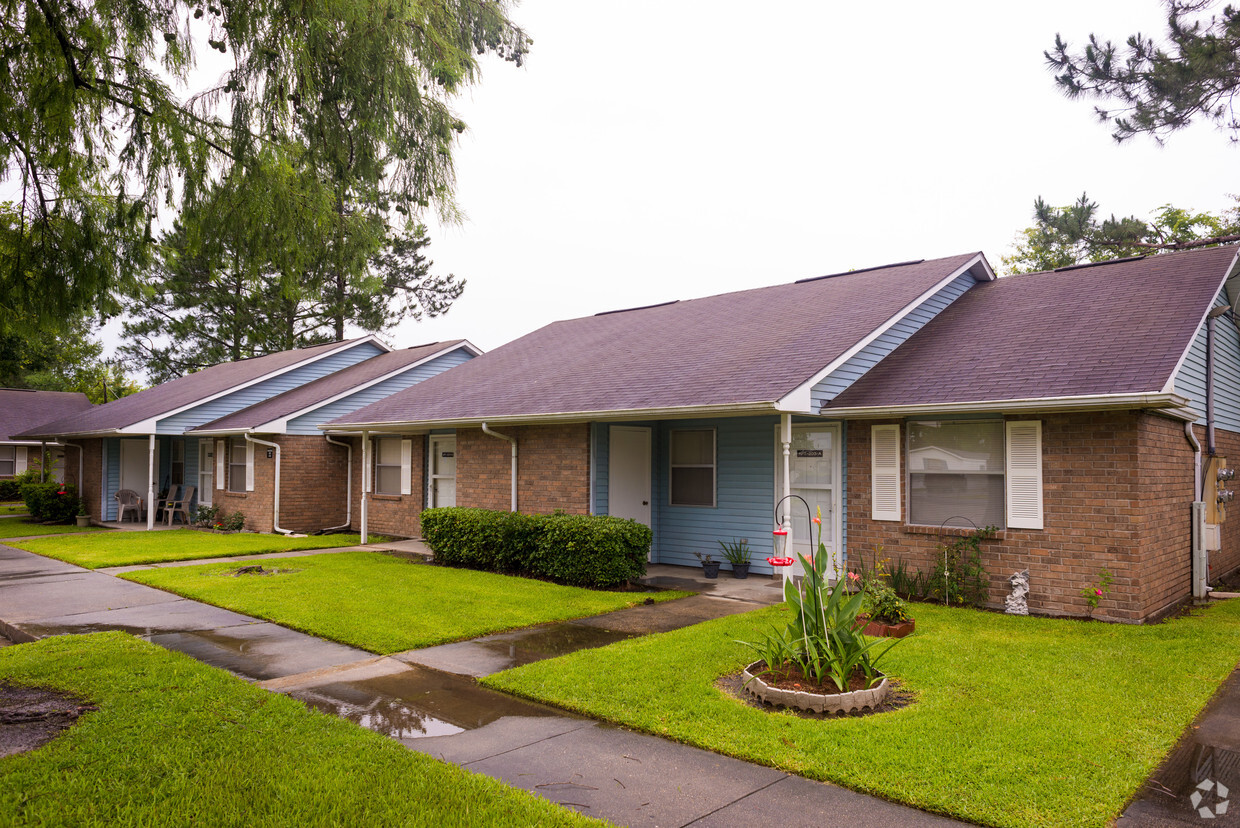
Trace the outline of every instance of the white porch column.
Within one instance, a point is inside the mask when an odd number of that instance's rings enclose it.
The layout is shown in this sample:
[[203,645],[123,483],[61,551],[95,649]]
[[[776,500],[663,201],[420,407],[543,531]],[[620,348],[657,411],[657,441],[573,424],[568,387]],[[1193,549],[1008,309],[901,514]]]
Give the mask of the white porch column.
[[360,543],[364,545],[368,542],[368,495],[371,487],[370,482],[370,473],[371,453],[370,436],[368,431],[362,431],[362,445],[360,509]]
[[[793,553],[790,557],[796,560],[793,532],[791,488],[790,473],[791,469],[790,458],[790,449],[792,438],[791,413],[782,413],[781,418],[781,440],[783,455],[783,514],[780,521],[788,532],[785,549]],[[793,573],[797,570],[799,564],[793,564]]]
[[146,508],[147,506],[147,530],[153,530],[155,515],[156,487],[156,470],[155,466],[156,434],[150,434],[148,442],[148,486]]

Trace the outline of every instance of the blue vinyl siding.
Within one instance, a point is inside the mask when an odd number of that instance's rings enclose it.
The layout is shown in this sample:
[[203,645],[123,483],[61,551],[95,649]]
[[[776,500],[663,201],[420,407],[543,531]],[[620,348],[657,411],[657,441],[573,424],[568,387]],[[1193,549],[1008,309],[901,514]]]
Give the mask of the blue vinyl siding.
[[382,353],[381,349],[372,343],[367,342],[264,381],[186,410],[176,415],[159,420],[156,424],[156,432],[160,434],[181,434],[185,431],[257,403]]
[[115,520],[117,516],[117,506],[114,496],[120,488],[119,477],[119,438],[104,438],[104,457],[106,461],[105,514],[107,520]]
[[[1215,324],[1214,362],[1215,372],[1215,424],[1217,428],[1240,432],[1240,332],[1232,322],[1221,317]],[[1189,352],[1174,381],[1175,392],[1191,399],[1193,408],[1199,415],[1196,423],[1204,426],[1206,422],[1206,325],[1203,320],[1196,334]],[[1221,295],[1215,298],[1214,307],[1223,306],[1226,302]]]
[[[198,441],[193,438],[175,438],[161,437],[157,439],[159,447],[159,466],[156,478],[156,487],[159,492],[166,489],[171,476],[172,441],[179,440],[185,443],[185,485],[198,486]],[[104,520],[116,520],[118,510],[115,495],[120,489],[120,438],[103,438],[103,455],[106,462]],[[191,506],[198,504],[198,495],[196,491]],[[145,498],[145,493],[139,493]]]
[[404,372],[397,376],[376,384],[289,421],[286,434],[317,435],[322,433],[317,426],[357,410],[364,406],[378,401],[465,362],[472,358],[472,354],[463,348],[458,348],[449,353]]
[[907,340],[938,314],[977,283],[973,276],[966,272],[953,281],[868,345],[831,374],[815,385],[811,392],[812,410],[816,411],[824,404],[833,399]]
[[609,424],[599,423],[591,423],[592,449],[593,453],[592,462],[593,475],[592,486],[592,498],[594,506],[593,514],[604,515],[609,514],[609,479]]

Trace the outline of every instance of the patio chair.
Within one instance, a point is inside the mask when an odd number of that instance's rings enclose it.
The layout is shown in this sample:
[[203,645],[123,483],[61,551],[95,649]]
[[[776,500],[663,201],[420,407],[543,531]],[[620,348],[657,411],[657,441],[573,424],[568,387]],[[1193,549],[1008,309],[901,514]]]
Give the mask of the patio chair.
[[156,501],[156,509],[155,520],[159,521],[164,519],[167,512],[168,505],[177,500],[177,492],[180,486],[171,486],[158,493]]
[[143,504],[141,497],[134,490],[128,489],[122,489],[117,492],[114,497],[118,504],[118,514],[117,518],[118,522],[123,521],[125,516],[126,511],[132,511],[134,516],[134,520],[142,520]]
[[180,498],[176,500],[171,500],[165,505],[165,510],[167,525],[171,526],[174,518],[178,513],[182,516],[182,520],[185,525],[189,525],[189,508],[197,487],[191,486],[182,486]]

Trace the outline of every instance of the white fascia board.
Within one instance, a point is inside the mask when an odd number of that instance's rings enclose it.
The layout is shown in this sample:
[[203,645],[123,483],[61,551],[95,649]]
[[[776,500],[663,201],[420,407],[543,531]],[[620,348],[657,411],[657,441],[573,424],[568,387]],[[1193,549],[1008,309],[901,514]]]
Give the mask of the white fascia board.
[[978,413],[1014,413],[1080,411],[1139,408],[1148,409],[1189,409],[1190,400],[1177,394],[1165,392],[1090,395],[1004,400],[984,400],[961,402],[842,408],[823,407],[818,414],[824,417],[858,419],[896,418],[909,416]]
[[[1175,380],[1192,350],[1196,340],[1197,333],[1205,322],[1208,315],[1214,308],[1216,299],[1226,291],[1228,281],[1237,275],[1237,266],[1240,261],[1240,253],[1236,253],[1225,272],[1218,289],[1212,297],[1210,302],[1204,311],[1186,347],[1181,354],[1174,368],[1170,374],[1162,390],[1166,392],[1174,392],[1174,386]],[[1229,297],[1226,302],[1235,308]]]
[[395,369],[388,373],[342,392],[334,396],[284,416],[256,426],[247,430],[257,433],[285,434],[289,421],[328,405],[380,383],[386,381],[412,369],[460,349],[470,350],[475,357],[483,353],[470,343],[465,342],[438,351],[414,363]]
[[364,431],[375,433],[408,433],[427,429],[479,426],[483,423],[492,424],[530,425],[579,422],[642,420],[661,419],[687,419],[711,417],[728,417],[780,413],[775,401],[714,405],[616,410],[563,412],[537,414],[507,415],[416,421],[355,422],[319,425],[319,429],[332,434],[355,434]]
[[858,353],[959,277],[980,263],[983,267],[986,281],[993,281],[995,276],[983,254],[979,253],[966,263],[930,288],[860,340],[813,376],[780,399],[778,403],[780,410],[797,413],[811,413],[813,387],[844,365]]
[[329,357],[368,343],[374,344],[386,352],[393,350],[375,335],[370,335],[343,344],[339,347],[280,369],[268,372],[245,382],[182,406],[162,413],[154,417],[117,429],[117,433],[128,434],[138,433],[143,434],[156,433],[157,422],[252,386]]

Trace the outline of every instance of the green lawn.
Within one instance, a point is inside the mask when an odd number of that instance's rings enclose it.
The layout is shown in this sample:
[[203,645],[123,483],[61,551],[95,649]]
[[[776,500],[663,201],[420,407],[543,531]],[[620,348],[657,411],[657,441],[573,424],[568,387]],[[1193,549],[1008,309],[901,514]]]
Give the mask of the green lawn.
[[30,536],[73,534],[107,531],[100,527],[79,527],[74,524],[65,525],[61,524],[43,525],[37,522],[31,522],[26,518],[9,518],[0,521],[0,539]]
[[549,622],[595,615],[641,603],[646,599],[663,600],[685,596],[682,592],[643,593],[598,591],[497,574],[415,563],[376,552],[357,551],[263,561],[264,566],[296,570],[273,576],[229,576],[237,565],[230,563],[136,571],[123,575],[128,579],[271,621],[324,638],[385,654]]
[[167,825],[242,826],[441,825],[602,825],[533,795],[408,750],[396,742],[258,688],[217,669],[120,633],[57,637],[0,650],[0,674],[7,682],[67,690],[99,706],[51,742],[31,752],[0,759],[0,823],[8,825],[140,826]]
[[23,515],[28,513],[28,509],[23,502],[5,502],[0,504],[0,516],[7,515]]
[[[354,546],[360,542],[358,534],[344,534],[295,538],[274,534],[239,533],[235,534],[215,534],[188,529],[160,531],[119,531],[96,537],[60,537],[18,542],[12,546],[91,569],[102,567],[153,563],[312,549]],[[0,522],[1,530],[7,522]]]
[[866,717],[820,721],[751,708],[715,688],[716,678],[736,672],[754,656],[735,640],[753,640],[788,612],[783,605],[512,669],[483,680],[489,686],[694,745],[974,822],[1003,826],[1107,825],[1155,768],[1240,658],[1240,599],[1172,622],[1145,627],[1010,616],[916,604],[917,633],[893,648],[883,667],[917,695],[915,703],[901,710]]

